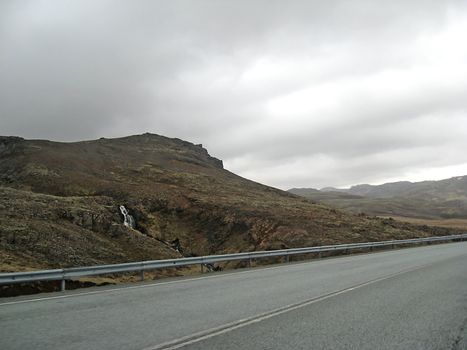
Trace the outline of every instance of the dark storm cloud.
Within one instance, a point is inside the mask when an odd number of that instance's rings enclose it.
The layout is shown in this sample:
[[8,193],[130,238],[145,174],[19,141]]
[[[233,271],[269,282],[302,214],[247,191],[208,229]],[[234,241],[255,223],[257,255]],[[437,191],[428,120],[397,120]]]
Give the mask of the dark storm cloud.
[[467,146],[467,50],[463,44],[467,30],[467,13],[464,1],[258,1],[6,1],[0,2],[0,133],[59,140],[75,140],[128,135],[147,131],[203,143],[213,155],[223,158],[229,169],[256,180],[280,187],[343,185],[401,179],[440,178],[467,172],[467,160],[462,152]]

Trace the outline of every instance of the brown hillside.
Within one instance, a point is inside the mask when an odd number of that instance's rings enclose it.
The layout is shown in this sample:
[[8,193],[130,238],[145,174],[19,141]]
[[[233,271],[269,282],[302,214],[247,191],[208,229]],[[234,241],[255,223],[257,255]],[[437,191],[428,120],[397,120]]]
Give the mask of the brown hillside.
[[[392,220],[347,214],[280,190],[265,186],[242,178],[224,169],[221,161],[210,156],[202,146],[177,139],[172,139],[152,134],[70,143],[64,143],[8,137],[0,137],[0,260],[4,270],[99,264],[185,256],[339,243],[403,238],[447,233],[447,230],[397,223]],[[136,229],[124,228],[118,205],[126,205],[136,222]]]
[[289,192],[334,207],[353,213],[365,213],[380,216],[388,216],[402,218],[422,219],[431,224],[438,224],[445,226],[458,227],[454,219],[461,220],[467,219],[467,176],[458,176],[453,178],[436,181],[408,182],[389,183],[377,186],[369,185],[359,185],[346,189],[325,188],[319,191],[314,189],[300,188],[290,189]]

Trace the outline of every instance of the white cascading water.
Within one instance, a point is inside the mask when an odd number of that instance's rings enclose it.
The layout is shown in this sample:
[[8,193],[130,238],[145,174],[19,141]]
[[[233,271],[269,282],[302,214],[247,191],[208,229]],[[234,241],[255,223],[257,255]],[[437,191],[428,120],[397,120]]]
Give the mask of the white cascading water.
[[122,215],[123,215],[124,219],[124,226],[131,228],[134,228],[134,221],[133,217],[129,214],[127,209],[122,205],[119,208]]

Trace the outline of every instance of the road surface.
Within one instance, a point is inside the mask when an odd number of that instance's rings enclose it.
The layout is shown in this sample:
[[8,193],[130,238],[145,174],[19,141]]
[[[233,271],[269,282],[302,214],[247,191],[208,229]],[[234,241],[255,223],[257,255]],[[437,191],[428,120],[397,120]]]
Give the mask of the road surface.
[[159,282],[107,288],[97,288],[0,300],[0,349],[133,349],[137,350],[178,349],[387,349],[427,350],[432,349],[467,350],[467,242],[460,242],[328,259],[263,268],[245,269],[227,273],[206,274],[201,277],[164,280]]

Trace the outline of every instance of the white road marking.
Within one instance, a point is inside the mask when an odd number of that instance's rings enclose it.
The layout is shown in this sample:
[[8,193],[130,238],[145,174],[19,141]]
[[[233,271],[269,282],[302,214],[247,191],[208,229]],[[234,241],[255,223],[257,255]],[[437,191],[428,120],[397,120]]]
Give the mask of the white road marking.
[[370,257],[381,254],[391,254],[403,252],[407,249],[425,248],[426,249],[436,247],[434,246],[430,247],[414,247],[403,249],[357,254],[350,256],[343,255],[339,256],[335,256],[323,259],[315,260],[309,260],[301,262],[288,263],[284,265],[268,267],[258,267],[244,271],[235,270],[230,272],[210,276],[189,278],[182,279],[174,281],[162,282],[158,282],[142,285],[118,287],[109,289],[71,294],[22,300],[7,302],[0,302],[0,307],[10,305],[44,301],[50,300],[71,298],[89,295],[102,294],[121,291],[161,286],[165,285],[188,282],[231,276],[239,274],[244,274],[267,270],[271,270],[299,266],[304,264],[319,263],[327,263],[346,258],[352,260],[364,257]]
[[7,302],[0,302],[0,307],[2,306],[26,303],[42,301],[75,297],[83,296],[88,295],[108,293],[116,291],[138,289],[142,288],[155,287],[165,285],[188,282],[202,280],[231,276],[244,274],[267,270],[271,270],[289,267],[297,266],[309,263],[317,262],[319,261],[306,261],[302,262],[278,266],[259,268],[254,268],[247,271],[234,271],[211,276],[188,278],[174,281],[162,282],[156,282],[154,283],[141,285],[120,287],[108,289],[97,291],[86,292],[82,292],[74,294],[55,296],[31,299],[22,300]]
[[410,269],[401,271],[349,287],[320,296],[282,307],[244,319],[239,320],[192,334],[153,346],[145,348],[141,350],[174,350],[218,336],[252,324],[258,323],[276,316],[305,307],[310,305],[351,291],[388,279],[424,268],[436,263],[430,263]]

